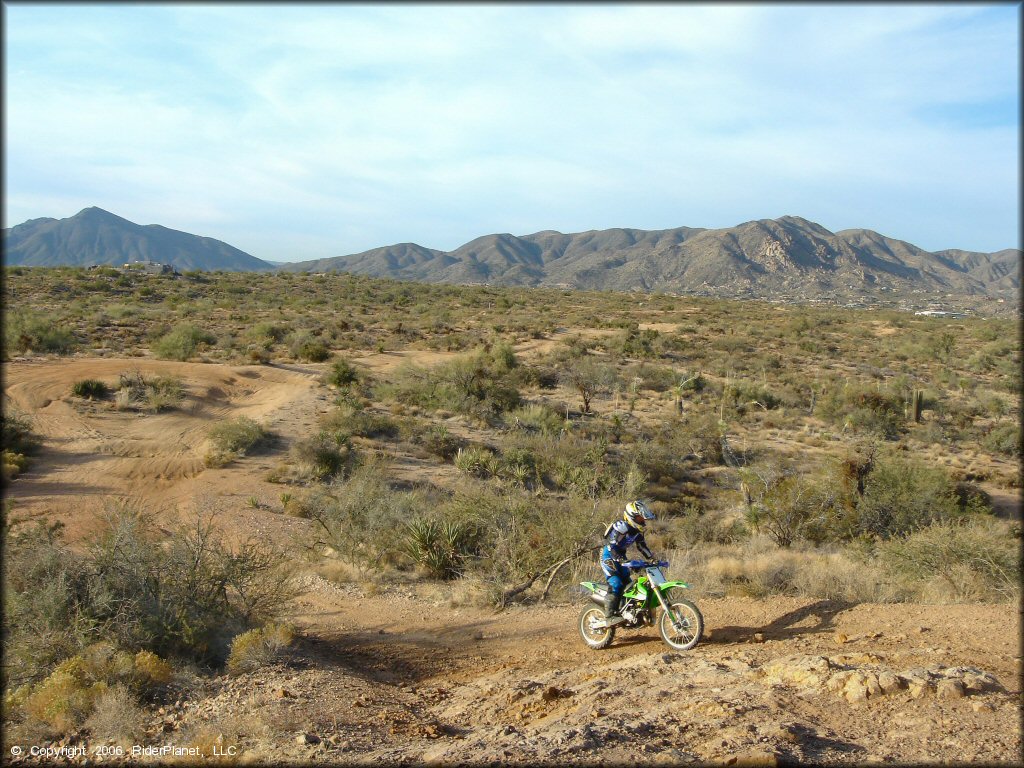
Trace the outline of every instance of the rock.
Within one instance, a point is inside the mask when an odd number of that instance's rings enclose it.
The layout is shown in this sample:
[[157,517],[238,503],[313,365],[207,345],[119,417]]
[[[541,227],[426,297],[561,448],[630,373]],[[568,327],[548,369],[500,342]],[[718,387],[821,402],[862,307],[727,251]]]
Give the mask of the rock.
[[832,666],[827,658],[820,656],[791,656],[774,660],[763,667],[761,671],[764,677],[770,682],[781,682],[800,687],[816,687],[822,685],[829,676]]
[[280,689],[275,689],[272,694],[277,698],[281,699],[288,698],[296,698],[295,694],[286,689],[282,688]]
[[989,713],[994,711],[994,709],[991,705],[986,702],[980,701],[973,701],[972,704],[972,708],[974,712],[983,713]]
[[296,737],[296,743],[300,745],[316,745],[321,743],[320,737],[311,732],[305,732]]
[[883,671],[877,675],[877,680],[882,693],[886,695],[890,695],[903,688],[903,682],[897,675],[889,671]]
[[962,678],[962,682],[965,688],[971,693],[977,693],[989,691],[1003,692],[1005,690],[1001,684],[995,677],[988,673],[980,670],[971,670],[964,673]]
[[759,632],[754,633],[751,639],[754,643],[765,643],[765,637],[763,633]]
[[922,634],[927,632],[931,630],[928,627],[924,626],[918,626],[914,631],[919,634]]
[[868,697],[868,689],[861,676],[855,675],[849,679],[843,689],[843,695],[849,702],[854,703],[865,701]]
[[911,697],[918,700],[928,694],[930,687],[926,681],[914,679],[908,682],[908,691]]
[[837,632],[834,636],[834,640],[837,645],[842,645],[848,642],[850,640],[846,634]]
[[778,765],[778,756],[772,751],[755,750],[745,752],[729,757],[724,761],[724,765],[731,766],[738,768],[758,768],[773,767]]
[[938,681],[936,687],[936,693],[939,698],[951,699],[956,698],[962,698],[966,695],[963,684],[959,680],[946,678]]

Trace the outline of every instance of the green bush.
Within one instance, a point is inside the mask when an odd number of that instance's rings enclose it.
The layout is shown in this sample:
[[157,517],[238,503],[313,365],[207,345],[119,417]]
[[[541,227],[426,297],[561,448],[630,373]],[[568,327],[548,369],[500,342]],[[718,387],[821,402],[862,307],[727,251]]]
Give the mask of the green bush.
[[1022,456],[1021,431],[1019,424],[1005,422],[995,426],[983,439],[982,444],[987,450],[1018,458]]
[[331,366],[326,375],[326,380],[328,384],[340,388],[359,383],[360,375],[356,368],[347,360],[343,359],[337,359]]
[[109,395],[110,389],[108,385],[101,381],[93,379],[85,379],[74,382],[72,389],[72,394],[78,397],[92,399],[104,399]]
[[184,397],[184,385],[181,378],[166,376],[153,379],[146,383],[145,403],[147,408],[152,411],[157,412],[177,407]]
[[228,420],[216,425],[209,430],[208,437],[211,444],[211,448],[206,457],[206,466],[222,466],[236,458],[240,457],[263,441],[269,436],[267,431],[258,423],[252,419],[244,416]]
[[188,360],[193,357],[200,348],[200,345],[213,345],[216,340],[214,335],[194,325],[185,323],[179,325],[153,343],[151,350],[157,358],[184,361]]
[[78,345],[74,335],[70,330],[54,323],[52,318],[24,311],[15,311],[7,314],[5,325],[5,348],[8,353],[12,350],[19,352],[55,353],[61,355],[71,353]]
[[432,425],[420,435],[419,441],[428,452],[447,461],[452,460],[465,445],[465,440],[453,434],[443,425]]
[[903,399],[896,393],[881,390],[875,387],[849,383],[844,386],[834,386],[828,389],[822,397],[817,406],[817,413],[824,418],[856,431],[875,434],[888,438],[896,438],[905,427],[906,421],[904,413],[906,405]]
[[936,522],[944,522],[962,517],[964,512],[959,502],[955,485],[942,467],[931,467],[919,461],[889,456],[878,460],[864,480],[863,494],[856,502],[857,532],[886,538],[907,534]]
[[39,449],[39,439],[32,431],[31,424],[27,416],[11,411],[4,413],[0,413],[0,439],[4,450],[17,454],[31,455]]
[[295,441],[290,450],[290,457],[299,476],[318,481],[324,481],[342,474],[344,470],[355,462],[356,455],[345,440],[339,441],[336,436],[326,431],[321,431],[312,437]]
[[436,578],[449,580],[462,575],[463,562],[470,550],[471,539],[469,526],[465,522],[424,518],[417,518],[406,524],[406,538],[404,550],[413,561],[425,567],[429,574]]
[[289,346],[289,351],[292,356],[297,359],[310,362],[322,362],[330,358],[330,352],[326,345],[318,338],[307,332],[296,332],[290,337]]

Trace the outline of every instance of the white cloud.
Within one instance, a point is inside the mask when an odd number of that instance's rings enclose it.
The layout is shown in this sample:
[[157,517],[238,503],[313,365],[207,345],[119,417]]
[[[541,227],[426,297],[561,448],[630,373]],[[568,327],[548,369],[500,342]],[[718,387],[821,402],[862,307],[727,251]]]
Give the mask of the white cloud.
[[278,258],[294,236],[293,258],[335,255],[406,239],[448,249],[486,231],[609,226],[722,226],[784,212],[814,217],[813,211],[857,211],[863,218],[843,226],[866,226],[936,249],[957,233],[935,221],[957,222],[960,247],[995,249],[1016,235],[1018,143],[1019,75],[1019,28],[1007,24],[1010,15],[982,6],[292,6],[64,7],[7,7],[7,222],[72,212],[40,208],[46,201],[77,200],[187,230],[191,221],[218,227],[212,234],[265,258]]

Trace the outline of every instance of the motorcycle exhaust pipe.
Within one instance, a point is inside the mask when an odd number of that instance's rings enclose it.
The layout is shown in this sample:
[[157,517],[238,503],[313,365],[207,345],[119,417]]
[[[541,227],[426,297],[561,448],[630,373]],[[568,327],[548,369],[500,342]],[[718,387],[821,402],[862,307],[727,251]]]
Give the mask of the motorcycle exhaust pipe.
[[606,590],[600,590],[589,593],[589,598],[602,607],[606,607],[609,594]]

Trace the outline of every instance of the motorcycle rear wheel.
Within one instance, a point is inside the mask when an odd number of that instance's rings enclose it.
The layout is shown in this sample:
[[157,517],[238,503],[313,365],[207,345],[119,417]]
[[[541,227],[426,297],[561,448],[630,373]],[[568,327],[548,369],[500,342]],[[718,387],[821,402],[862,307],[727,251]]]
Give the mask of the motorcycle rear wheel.
[[[702,637],[704,625],[703,617],[696,605],[687,600],[680,598],[669,598],[668,603],[669,611],[662,611],[658,622],[659,632],[664,642],[670,647],[676,650],[689,650],[696,646]],[[681,624],[681,628],[677,630],[673,623]]]
[[602,622],[607,618],[603,609],[596,605],[587,607],[581,612],[578,622],[578,627],[581,637],[588,647],[599,650],[608,647],[614,639],[615,627],[600,627],[594,626],[596,622]]

